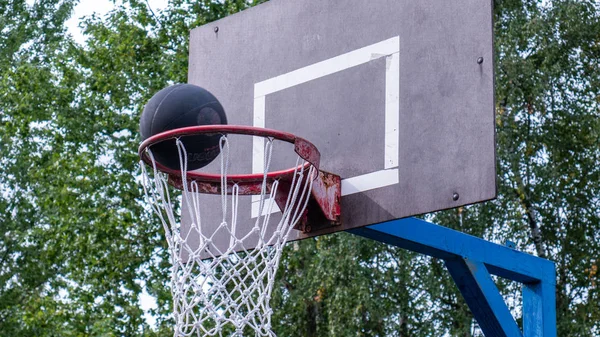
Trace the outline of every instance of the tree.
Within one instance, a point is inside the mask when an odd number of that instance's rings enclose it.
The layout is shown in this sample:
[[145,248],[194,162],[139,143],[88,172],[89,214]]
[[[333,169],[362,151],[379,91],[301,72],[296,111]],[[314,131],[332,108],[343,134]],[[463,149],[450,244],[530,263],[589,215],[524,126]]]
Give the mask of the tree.
[[163,319],[169,311],[169,298],[165,288],[168,262],[161,228],[143,206],[140,187],[137,181],[137,117],[145,101],[156,91],[173,81],[185,82],[187,62],[187,41],[190,28],[247,7],[244,1],[173,3],[171,10],[157,15],[143,3],[132,1],[119,5],[105,17],[89,17],[81,23],[88,38],[85,46],[74,43],[64,30],[64,23],[71,13],[74,1],[43,1],[28,5],[23,1],[2,2],[2,33],[0,40],[2,48],[1,114],[0,223],[3,234],[0,239],[0,331],[7,335],[129,335],[154,334],[144,320],[138,300],[147,281],[149,292],[157,297],[159,308],[156,313],[159,320],[158,334],[170,334],[170,327]]
[[496,202],[499,212],[494,214],[498,225],[506,226],[511,236],[518,237],[523,248],[557,262],[557,305],[559,321],[559,335],[590,336],[599,334],[598,289],[596,285],[597,276],[593,273],[600,251],[599,223],[600,151],[600,67],[600,5],[593,1],[553,1],[548,3],[527,2],[523,4],[508,2],[497,11],[499,18],[496,31],[499,63],[498,67],[497,108],[501,198]]
[[[172,82],[186,82],[189,30],[263,1],[213,1],[174,0],[160,12],[137,0],[120,3],[105,17],[92,16],[81,22],[88,41],[78,46],[64,31],[63,24],[72,12],[74,1],[42,0],[29,7],[25,1],[0,1],[0,99],[0,330],[2,335],[26,336],[85,335],[171,336],[168,257],[161,227],[145,207],[137,176],[137,120],[145,102],[156,91]],[[600,334],[598,259],[600,250],[600,5],[590,0],[496,0],[495,6],[497,126],[499,198],[494,201],[427,216],[435,222],[500,243],[510,238],[519,248],[556,261],[559,336],[594,336]],[[275,329],[284,336],[472,336],[473,318],[441,262],[347,234],[338,234],[287,245],[273,300]],[[144,288],[157,299],[156,327],[150,327],[144,319],[139,300]],[[515,284],[497,281],[503,293],[518,303],[519,291]]]

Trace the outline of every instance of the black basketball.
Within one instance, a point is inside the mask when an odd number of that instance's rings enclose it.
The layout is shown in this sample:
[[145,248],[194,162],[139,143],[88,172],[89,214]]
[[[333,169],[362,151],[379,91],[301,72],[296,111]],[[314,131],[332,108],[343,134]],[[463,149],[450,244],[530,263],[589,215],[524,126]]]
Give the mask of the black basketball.
[[[214,95],[202,88],[191,84],[177,84],[161,90],[152,97],[146,105],[140,120],[140,131],[142,140],[165,131],[191,126],[221,124],[227,124],[227,119],[223,107]],[[188,136],[180,138],[187,152],[188,170],[194,170],[206,166],[218,156],[220,151],[219,146],[221,134]],[[168,140],[154,145],[150,148],[156,161],[165,166],[172,169],[180,169],[180,163],[178,151],[175,140]]]

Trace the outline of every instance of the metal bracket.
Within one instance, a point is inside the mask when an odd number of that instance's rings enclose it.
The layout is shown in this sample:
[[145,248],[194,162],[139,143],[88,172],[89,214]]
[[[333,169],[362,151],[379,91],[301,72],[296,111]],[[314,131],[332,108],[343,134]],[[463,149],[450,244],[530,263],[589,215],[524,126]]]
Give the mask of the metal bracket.
[[[340,176],[324,171],[319,171],[319,174],[313,183],[310,199],[303,215],[300,220],[293,228],[306,233],[313,231],[341,225],[341,206],[340,202],[341,196],[341,180]],[[280,182],[279,189],[284,193],[277,193],[281,196],[275,200],[279,207],[283,209],[290,186]]]

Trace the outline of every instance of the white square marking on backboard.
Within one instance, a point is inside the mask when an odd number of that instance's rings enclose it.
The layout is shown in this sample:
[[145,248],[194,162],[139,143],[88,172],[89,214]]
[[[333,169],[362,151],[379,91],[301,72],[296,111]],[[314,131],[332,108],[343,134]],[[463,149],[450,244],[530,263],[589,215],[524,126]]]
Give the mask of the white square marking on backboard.
[[[265,128],[266,95],[270,94],[320,78],[381,58],[386,57],[385,106],[385,120],[384,161],[382,170],[347,178],[342,180],[342,196],[358,193],[399,183],[398,169],[399,157],[399,89],[400,85],[399,60],[400,39],[398,35],[392,38],[292,71],[254,84],[254,105],[253,126]],[[264,138],[254,136],[253,141],[253,156],[252,167],[253,173],[263,173],[264,167]],[[252,196],[252,218],[258,217],[260,196]],[[267,204],[274,201],[267,199]]]

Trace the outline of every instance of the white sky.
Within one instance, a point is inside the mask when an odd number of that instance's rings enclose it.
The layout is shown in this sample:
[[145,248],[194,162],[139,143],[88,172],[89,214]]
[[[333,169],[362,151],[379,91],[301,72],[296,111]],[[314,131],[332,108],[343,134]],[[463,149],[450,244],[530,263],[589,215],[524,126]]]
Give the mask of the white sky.
[[[114,3],[110,0],[80,0],[79,4],[75,8],[72,17],[66,23],[69,32],[78,43],[83,43],[85,39],[78,25],[81,18],[96,13],[100,15],[104,15],[114,8]],[[169,0],[149,0],[149,3],[153,11],[156,13],[167,6]]]

